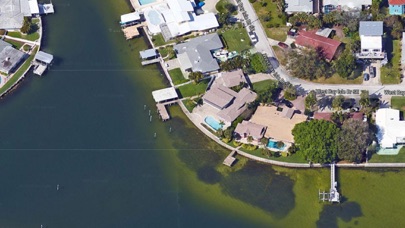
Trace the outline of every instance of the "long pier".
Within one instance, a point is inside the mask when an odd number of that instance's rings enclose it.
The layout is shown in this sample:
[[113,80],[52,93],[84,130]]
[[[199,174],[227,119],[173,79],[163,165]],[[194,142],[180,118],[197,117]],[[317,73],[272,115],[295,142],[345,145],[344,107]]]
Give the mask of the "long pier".
[[331,170],[331,187],[329,192],[324,192],[326,191],[321,192],[319,189],[319,199],[323,201],[328,201],[334,203],[339,203],[340,201],[340,195],[338,191],[337,190],[337,183],[335,173],[335,165],[333,162],[330,166]]

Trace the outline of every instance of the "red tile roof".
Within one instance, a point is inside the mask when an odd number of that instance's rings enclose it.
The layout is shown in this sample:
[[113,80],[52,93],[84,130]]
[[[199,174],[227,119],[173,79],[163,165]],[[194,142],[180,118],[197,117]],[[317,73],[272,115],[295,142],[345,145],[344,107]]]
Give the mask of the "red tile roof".
[[[315,112],[313,118],[315,119],[322,120],[333,121],[331,120],[332,112],[326,113]],[[363,113],[361,112],[352,112],[354,113],[350,113],[350,118],[354,119],[355,120],[363,120]]]
[[389,4],[392,5],[405,5],[405,0],[389,0]]
[[341,44],[339,41],[321,36],[315,34],[315,31],[299,31],[299,34],[295,41],[297,45],[315,48],[321,48],[323,51],[326,59],[331,60],[332,60],[338,48]]

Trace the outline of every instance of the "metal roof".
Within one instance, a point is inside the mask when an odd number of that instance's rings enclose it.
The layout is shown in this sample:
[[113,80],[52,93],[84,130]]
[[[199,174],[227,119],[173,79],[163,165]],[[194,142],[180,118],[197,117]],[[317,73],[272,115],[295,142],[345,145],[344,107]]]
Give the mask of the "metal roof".
[[157,55],[156,49],[146,49],[148,50],[140,51],[140,55],[142,59],[148,59],[146,58],[156,57]]
[[156,102],[160,102],[164,101],[178,98],[177,92],[176,91],[174,87],[164,88],[166,89],[157,90],[152,92],[152,95],[155,101]]
[[51,63],[53,59],[53,55],[46,53],[42,51],[38,51],[38,52],[35,56],[35,60],[38,60],[45,63],[49,64]]
[[379,36],[383,35],[383,22],[381,21],[360,21],[360,23],[359,34],[365,36]]
[[140,20],[140,16],[139,12],[131,12],[133,13],[129,13],[127,14],[121,15],[121,24],[123,24],[136,21],[139,20]]

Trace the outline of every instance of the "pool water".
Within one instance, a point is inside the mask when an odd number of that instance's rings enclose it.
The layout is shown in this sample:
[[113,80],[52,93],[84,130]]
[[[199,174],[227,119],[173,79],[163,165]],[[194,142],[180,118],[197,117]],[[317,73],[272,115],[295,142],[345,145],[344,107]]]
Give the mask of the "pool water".
[[138,0],[140,4],[140,5],[144,5],[156,2],[156,0]]
[[210,116],[206,117],[204,120],[209,126],[215,130],[222,129],[222,126],[219,121],[218,121],[212,117]]
[[279,149],[277,150],[282,150],[286,147],[285,143],[282,147],[279,148],[277,145],[277,141],[271,140],[270,139],[267,145],[268,148]]

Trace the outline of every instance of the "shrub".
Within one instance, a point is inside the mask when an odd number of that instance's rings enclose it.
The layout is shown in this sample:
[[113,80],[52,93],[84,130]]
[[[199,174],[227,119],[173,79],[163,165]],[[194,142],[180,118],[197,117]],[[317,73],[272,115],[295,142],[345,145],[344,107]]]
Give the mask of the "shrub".
[[239,146],[242,144],[241,142],[237,141],[233,141],[233,145],[238,147]]
[[261,144],[266,145],[268,144],[269,140],[270,139],[264,137],[260,140]]
[[247,150],[252,151],[257,149],[257,146],[252,144],[243,144],[242,147],[243,148]]
[[272,28],[273,26],[274,25],[270,22],[268,23],[266,23],[266,27],[268,28]]
[[249,0],[249,2],[253,4],[254,2],[255,4],[256,0]]
[[277,147],[280,148],[281,148],[285,145],[282,141],[278,141],[277,143]]

